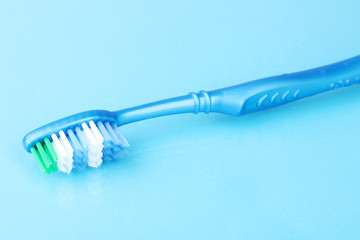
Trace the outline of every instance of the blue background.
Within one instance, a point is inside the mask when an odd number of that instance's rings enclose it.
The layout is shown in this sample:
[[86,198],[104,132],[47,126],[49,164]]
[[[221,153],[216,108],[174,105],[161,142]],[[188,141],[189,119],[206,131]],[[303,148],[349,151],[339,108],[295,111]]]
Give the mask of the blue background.
[[1,239],[196,239],[360,239],[360,110],[360,87],[356,86],[324,94],[274,109],[237,118],[215,114],[183,115],[154,119],[120,127],[132,146],[126,158],[78,173],[42,175],[32,156],[23,150],[21,140],[27,132],[51,121],[82,111],[94,109],[116,110],[203,89],[210,90],[268,76],[302,70],[345,59],[360,54],[359,1],[121,1],[4,1],[0,2],[0,109],[1,113],[0,222]]

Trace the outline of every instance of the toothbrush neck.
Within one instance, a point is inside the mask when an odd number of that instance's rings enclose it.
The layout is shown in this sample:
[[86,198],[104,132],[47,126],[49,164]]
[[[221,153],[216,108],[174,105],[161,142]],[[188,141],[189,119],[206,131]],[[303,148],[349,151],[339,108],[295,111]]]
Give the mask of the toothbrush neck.
[[138,106],[117,111],[115,113],[117,116],[118,124],[122,125],[147,119],[169,115],[187,113],[194,113],[196,114],[200,112],[208,113],[211,112],[213,107],[219,98],[209,95],[212,93],[204,91],[200,91],[199,93],[191,93],[187,95],[168,99],[163,100],[142,105]]

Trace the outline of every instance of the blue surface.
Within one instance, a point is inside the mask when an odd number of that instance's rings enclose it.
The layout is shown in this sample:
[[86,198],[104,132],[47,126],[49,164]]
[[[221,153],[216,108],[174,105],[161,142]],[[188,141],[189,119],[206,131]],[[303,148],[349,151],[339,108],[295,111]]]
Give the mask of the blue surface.
[[356,86],[307,99],[278,108],[237,118],[219,115],[191,115],[173,116],[140,122],[120,128],[132,146],[129,155],[124,159],[68,176],[64,174],[42,175],[32,156],[23,149],[21,142],[24,135],[35,128],[54,120],[82,111],[94,109],[115,110],[203,89],[209,90],[232,85],[263,77],[311,68],[351,57],[360,54],[359,1],[297,1],[216,1],[105,1],[101,3],[86,1],[1,1],[0,6],[0,109],[2,113],[0,150],[1,154],[0,183],[0,239],[59,239],[351,239],[358,239],[360,235],[360,155],[359,151],[360,133],[360,87]]

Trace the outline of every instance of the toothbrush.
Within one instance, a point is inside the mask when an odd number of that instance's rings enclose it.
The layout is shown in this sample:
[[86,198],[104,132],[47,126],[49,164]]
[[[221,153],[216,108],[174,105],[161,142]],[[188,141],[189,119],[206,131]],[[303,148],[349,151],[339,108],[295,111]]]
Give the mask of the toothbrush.
[[117,127],[139,121],[156,117],[184,113],[196,113],[203,112],[207,114],[211,112],[220,113],[234,116],[238,116],[278,106],[317,94],[342,87],[360,83],[360,55],[347,60],[310,70],[276,76],[253,81],[234,86],[211,91],[203,91],[121,110],[113,112],[102,110],[96,110],[79,113],[56,121],[41,127],[27,134],[23,140],[24,149],[33,154],[42,172],[47,174],[58,170],[69,174],[73,168],[80,170],[88,166],[96,168],[104,161],[109,161],[125,154],[129,144]]

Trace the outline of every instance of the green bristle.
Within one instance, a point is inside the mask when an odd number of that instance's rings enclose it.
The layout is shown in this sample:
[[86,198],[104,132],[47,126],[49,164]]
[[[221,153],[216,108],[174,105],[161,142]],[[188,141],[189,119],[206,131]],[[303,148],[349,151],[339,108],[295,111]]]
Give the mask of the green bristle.
[[47,174],[58,171],[57,170],[57,161],[58,157],[49,139],[45,138],[44,140],[44,144],[41,144],[41,142],[36,142],[36,148],[31,146],[30,150],[31,152],[34,156],[42,172],[42,173]]
[[55,164],[50,168],[52,169],[48,169],[52,172],[57,172],[58,170],[57,165]]
[[47,145],[45,144],[43,144],[43,147],[46,153],[51,161],[51,164],[48,169],[47,168],[48,173],[57,171],[57,155],[55,155],[55,160],[51,154],[49,149]]
[[45,151],[49,157],[52,162],[53,163],[51,164],[56,166],[58,157],[49,139],[47,138],[44,139],[45,144],[43,146],[45,150]]
[[33,147],[31,147],[30,150],[31,152],[35,158],[40,168],[40,169],[44,174],[47,173],[47,168],[46,168],[44,163],[38,151]]
[[52,161],[50,159],[48,155],[45,151],[41,143],[39,142],[37,142],[36,145],[37,149],[39,152],[44,163],[46,167],[47,170],[52,164]]

